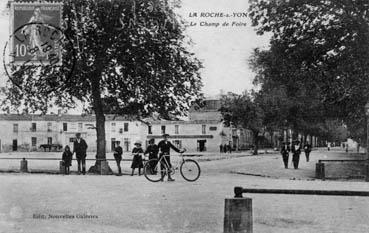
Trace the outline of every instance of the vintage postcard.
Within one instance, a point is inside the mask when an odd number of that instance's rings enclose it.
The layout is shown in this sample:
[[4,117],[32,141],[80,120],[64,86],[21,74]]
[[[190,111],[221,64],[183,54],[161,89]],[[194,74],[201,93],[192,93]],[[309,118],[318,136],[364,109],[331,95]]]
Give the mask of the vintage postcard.
[[60,233],[64,232],[93,233],[301,233],[306,232],[369,233],[369,155],[368,151],[369,113],[369,3],[363,0],[319,1],[271,0],[0,0],[0,78],[0,233]]

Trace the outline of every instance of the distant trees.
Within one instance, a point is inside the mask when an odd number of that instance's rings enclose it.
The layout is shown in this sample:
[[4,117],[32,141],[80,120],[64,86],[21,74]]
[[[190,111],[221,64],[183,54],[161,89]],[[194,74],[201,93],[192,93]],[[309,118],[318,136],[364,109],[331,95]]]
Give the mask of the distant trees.
[[249,15],[258,34],[271,33],[270,48],[265,50],[256,49],[250,63],[256,73],[255,83],[260,85],[262,93],[266,94],[278,92],[282,93],[283,99],[280,113],[275,115],[283,116],[290,126],[297,131],[324,135],[325,139],[330,137],[324,133],[323,125],[333,122],[339,122],[347,127],[357,138],[365,138],[365,131],[357,129],[365,128],[365,119],[364,106],[369,99],[369,2],[362,0],[342,0],[338,1],[332,0],[324,1],[312,0],[292,0],[288,1],[250,1],[250,8]]
[[263,123],[264,115],[263,111],[257,102],[255,102],[255,93],[244,92],[242,95],[231,93],[223,96],[221,100],[221,111],[223,118],[225,126],[233,126],[237,128],[242,128],[250,130],[252,132],[254,144],[254,155],[258,154],[259,138],[259,134],[262,130],[264,126]]

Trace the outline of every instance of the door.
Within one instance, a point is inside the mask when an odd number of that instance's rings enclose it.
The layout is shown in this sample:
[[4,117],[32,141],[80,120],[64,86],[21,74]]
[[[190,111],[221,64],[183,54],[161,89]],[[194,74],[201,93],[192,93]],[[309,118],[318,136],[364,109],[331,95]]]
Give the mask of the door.
[[111,138],[111,151],[114,151],[116,147],[116,139],[115,138]]
[[48,137],[47,142],[48,145],[51,145],[52,143],[52,137]]
[[17,144],[17,139],[14,139],[13,142],[12,147],[13,151],[17,151],[17,147],[18,143]]
[[206,145],[205,147],[206,141],[207,140],[198,140],[198,151],[201,152],[206,151]]

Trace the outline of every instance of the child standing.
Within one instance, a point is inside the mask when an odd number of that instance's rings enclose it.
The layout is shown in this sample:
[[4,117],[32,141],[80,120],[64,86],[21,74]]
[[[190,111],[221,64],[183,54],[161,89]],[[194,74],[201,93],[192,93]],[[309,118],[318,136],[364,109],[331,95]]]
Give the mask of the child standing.
[[142,148],[141,147],[142,143],[140,141],[136,141],[134,144],[135,146],[132,151],[133,159],[131,167],[132,168],[132,172],[131,177],[132,175],[133,177],[135,168],[138,168],[139,170],[139,175],[141,175],[141,168],[143,168],[143,164],[142,157],[143,153],[144,153]]
[[71,167],[73,153],[71,151],[69,146],[68,145],[66,146],[65,147],[64,151],[62,155],[62,160],[64,165],[65,171],[64,169],[65,174],[69,174],[70,172],[70,165]]

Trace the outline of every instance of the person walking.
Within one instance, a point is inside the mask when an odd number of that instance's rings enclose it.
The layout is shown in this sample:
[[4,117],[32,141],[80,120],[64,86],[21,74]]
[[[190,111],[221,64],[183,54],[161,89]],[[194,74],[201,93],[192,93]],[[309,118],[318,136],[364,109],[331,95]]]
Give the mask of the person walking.
[[75,152],[78,165],[78,174],[82,173],[81,172],[81,164],[82,166],[82,172],[84,176],[86,172],[86,151],[88,147],[87,144],[83,138],[81,138],[81,134],[77,132],[76,137],[76,138],[74,142],[73,155]]
[[138,174],[140,177],[141,173],[141,168],[143,168],[143,162],[142,157],[144,153],[143,149],[141,148],[142,144],[141,141],[137,141],[133,144],[136,146],[132,149],[132,152],[133,158],[131,166],[132,170],[131,177],[132,175],[133,177],[135,168],[138,168]]
[[[164,157],[164,158],[167,162],[170,169],[172,166],[170,160],[170,149],[172,149],[178,153],[183,153],[184,151],[177,148],[169,141],[168,140],[169,134],[163,134],[163,140],[159,142],[158,147],[160,152],[159,156],[159,160],[163,155]],[[162,175],[161,173],[161,181],[163,181],[165,174],[163,171],[165,168],[163,162],[161,164]],[[174,181],[174,179],[172,178],[170,173],[168,171],[168,181]]]
[[298,169],[299,161],[300,160],[301,148],[300,141],[297,140],[293,143],[292,148],[293,158],[292,158],[294,169]]
[[224,152],[223,151],[223,146],[224,145],[220,144],[219,149],[220,149],[220,153]]
[[[154,139],[150,139],[149,142],[149,146],[147,147],[145,152],[144,155],[149,155],[149,160],[154,159],[158,159],[158,155],[159,149],[157,145],[156,146],[155,141]],[[155,169],[157,162],[153,161],[150,161],[150,170],[151,174],[155,174],[158,172]]]
[[308,142],[306,142],[304,146],[304,150],[306,158],[306,162],[309,162],[309,157],[312,150],[312,147],[310,143]]
[[283,161],[285,168],[286,169],[288,169],[288,164],[289,156],[290,148],[288,144],[289,143],[283,142],[280,153],[281,153]]
[[72,165],[72,161],[73,153],[71,151],[69,146],[67,146],[69,145],[65,146],[64,153],[63,151],[62,158],[64,169],[64,174],[69,175],[70,173],[70,166]]
[[232,149],[231,142],[227,145],[227,149],[229,153],[232,153]]
[[122,148],[120,145],[120,141],[117,141],[116,144],[116,146],[114,150],[114,155],[113,153],[116,163],[117,163],[118,171],[118,175],[122,175],[121,165],[120,164],[122,160],[123,149]]

